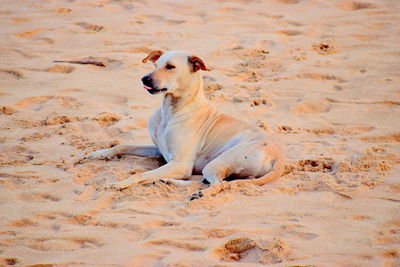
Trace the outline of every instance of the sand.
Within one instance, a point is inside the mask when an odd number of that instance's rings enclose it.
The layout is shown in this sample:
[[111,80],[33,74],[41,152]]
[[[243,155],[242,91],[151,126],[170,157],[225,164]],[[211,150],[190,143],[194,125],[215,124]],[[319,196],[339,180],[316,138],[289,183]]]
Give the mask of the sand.
[[[400,266],[400,142],[400,2],[396,0],[350,0],[192,1],[110,1],[0,0],[0,266],[7,266],[145,266],[258,266],[266,263],[275,266]],[[161,97],[150,95],[141,87],[140,78],[152,69],[151,64],[142,64],[141,60],[153,49],[187,49],[200,56],[213,71],[204,73],[207,98],[222,111],[273,133],[281,142],[287,158],[285,175],[275,182],[261,187],[249,184],[228,188],[216,196],[191,202],[186,199],[190,193],[204,187],[194,175],[192,184],[176,186],[159,183],[118,192],[96,192],[91,185],[122,180],[137,172],[153,169],[162,164],[157,158],[146,159],[128,156],[108,161],[99,160],[75,164],[81,157],[94,150],[120,144],[149,144],[147,120],[160,103]],[[55,61],[92,61],[102,63],[97,65],[64,63]]]

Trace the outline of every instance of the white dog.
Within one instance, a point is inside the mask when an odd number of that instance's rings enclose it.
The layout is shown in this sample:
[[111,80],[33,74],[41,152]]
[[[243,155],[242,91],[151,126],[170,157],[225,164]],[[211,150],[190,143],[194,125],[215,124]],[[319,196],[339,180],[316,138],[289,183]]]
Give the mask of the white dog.
[[141,79],[145,89],[151,94],[161,94],[163,98],[162,105],[151,117],[148,123],[151,137],[155,145],[143,146],[119,145],[114,147],[93,152],[87,155],[84,159],[110,159],[115,156],[120,155],[151,156],[162,156],[168,164],[153,170],[134,175],[127,179],[117,183],[106,185],[105,188],[124,189],[133,185],[148,184],[164,179],[189,179],[193,173],[202,175],[209,182],[210,186],[203,190],[195,192],[189,199],[193,200],[203,196],[216,194],[223,189],[224,181],[227,177],[244,178],[251,183],[262,185],[279,177],[284,171],[284,159],[282,151],[266,132],[245,122],[220,113],[216,108],[209,104],[203,93],[203,80],[201,70],[205,71],[209,70],[200,58],[185,51],[170,51],[165,53],[158,50],[152,52],[143,60],[144,64],[149,60],[155,64],[155,69]]

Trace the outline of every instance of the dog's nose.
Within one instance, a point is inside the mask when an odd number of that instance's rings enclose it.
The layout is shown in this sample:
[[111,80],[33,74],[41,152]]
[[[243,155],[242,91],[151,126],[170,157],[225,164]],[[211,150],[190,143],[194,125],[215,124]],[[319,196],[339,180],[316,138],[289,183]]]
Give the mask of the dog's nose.
[[146,77],[145,75],[142,79],[142,81],[144,85],[149,87],[153,87],[153,82],[152,78],[148,75]]

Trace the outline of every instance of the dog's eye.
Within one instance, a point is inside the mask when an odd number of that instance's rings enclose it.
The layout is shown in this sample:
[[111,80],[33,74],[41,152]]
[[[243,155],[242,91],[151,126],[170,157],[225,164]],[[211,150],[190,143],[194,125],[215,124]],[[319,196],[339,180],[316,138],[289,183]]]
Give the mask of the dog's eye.
[[174,69],[175,67],[175,66],[171,64],[168,64],[164,67],[167,69]]

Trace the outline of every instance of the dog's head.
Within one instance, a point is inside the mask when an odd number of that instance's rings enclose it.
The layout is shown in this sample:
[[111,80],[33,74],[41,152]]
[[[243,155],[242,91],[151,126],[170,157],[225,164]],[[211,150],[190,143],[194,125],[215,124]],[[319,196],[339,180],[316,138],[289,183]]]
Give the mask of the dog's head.
[[155,66],[154,70],[142,78],[142,81],[145,89],[151,94],[155,94],[161,92],[170,92],[174,94],[181,95],[183,90],[191,87],[192,83],[201,78],[198,72],[200,70],[209,71],[202,59],[186,51],[173,51],[163,52],[159,50],[154,50],[141,62],[145,63],[149,61],[153,62]]

